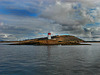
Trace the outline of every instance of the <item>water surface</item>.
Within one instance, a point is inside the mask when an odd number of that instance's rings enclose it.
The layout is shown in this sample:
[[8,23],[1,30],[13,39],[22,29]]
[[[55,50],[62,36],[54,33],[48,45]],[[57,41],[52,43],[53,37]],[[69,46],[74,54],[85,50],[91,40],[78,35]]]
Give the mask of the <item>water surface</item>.
[[0,44],[0,75],[100,75],[100,45],[99,43],[95,43],[91,45],[79,45],[59,46],[42,46],[24,45],[4,45]]

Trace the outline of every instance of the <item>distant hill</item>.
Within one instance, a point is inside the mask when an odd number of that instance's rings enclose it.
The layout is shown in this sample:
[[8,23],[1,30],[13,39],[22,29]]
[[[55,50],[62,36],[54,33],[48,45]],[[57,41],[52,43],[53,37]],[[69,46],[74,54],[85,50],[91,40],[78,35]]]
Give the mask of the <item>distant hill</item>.
[[50,37],[53,39],[48,40],[47,37],[41,38],[32,39],[28,40],[21,41],[17,43],[13,44],[14,45],[77,45],[81,43],[79,42],[83,42],[85,41],[74,36],[67,35],[63,35],[61,36],[54,36]]

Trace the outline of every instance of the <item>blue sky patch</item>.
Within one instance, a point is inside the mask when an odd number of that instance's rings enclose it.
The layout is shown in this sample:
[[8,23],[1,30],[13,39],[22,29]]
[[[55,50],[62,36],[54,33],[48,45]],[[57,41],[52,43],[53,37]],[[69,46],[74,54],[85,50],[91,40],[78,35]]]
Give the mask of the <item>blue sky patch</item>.
[[13,9],[5,9],[7,10],[3,9],[0,9],[0,14],[7,15],[9,14],[19,16],[30,16],[37,17],[39,15],[36,10],[34,12],[30,12],[26,10]]

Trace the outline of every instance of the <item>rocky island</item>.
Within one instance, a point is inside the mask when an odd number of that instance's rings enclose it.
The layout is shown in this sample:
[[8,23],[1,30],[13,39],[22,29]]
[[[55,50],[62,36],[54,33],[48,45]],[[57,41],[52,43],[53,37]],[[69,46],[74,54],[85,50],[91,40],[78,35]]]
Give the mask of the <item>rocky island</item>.
[[85,41],[74,36],[68,35],[60,35],[62,36],[58,35],[56,36],[52,36],[48,38],[49,37],[39,38],[28,40],[21,41],[11,44],[12,45],[80,45],[81,42],[83,42]]

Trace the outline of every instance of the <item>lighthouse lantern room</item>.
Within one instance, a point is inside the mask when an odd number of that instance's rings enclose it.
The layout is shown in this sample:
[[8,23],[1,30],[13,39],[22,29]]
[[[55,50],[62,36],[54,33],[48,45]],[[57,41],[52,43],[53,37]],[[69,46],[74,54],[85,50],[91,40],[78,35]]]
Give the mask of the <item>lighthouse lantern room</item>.
[[51,33],[48,33],[48,39],[51,39]]

